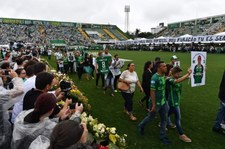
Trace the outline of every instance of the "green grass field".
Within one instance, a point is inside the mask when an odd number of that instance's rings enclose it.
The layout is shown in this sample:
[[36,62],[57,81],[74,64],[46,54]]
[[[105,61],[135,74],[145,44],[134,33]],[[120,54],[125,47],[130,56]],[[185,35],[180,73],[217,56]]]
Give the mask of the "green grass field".
[[[106,95],[103,94],[103,90],[99,88],[97,89],[95,85],[95,80],[87,80],[83,76],[83,80],[79,82],[76,74],[71,76],[75,83],[83,93],[87,96],[92,107],[92,115],[98,118],[99,121],[109,126],[115,126],[119,135],[124,133],[128,135],[127,140],[128,149],[152,149],[165,148],[188,149],[225,149],[225,136],[212,132],[212,127],[215,119],[219,104],[219,101],[217,97],[219,85],[221,80],[222,74],[225,68],[225,55],[211,54],[207,54],[207,63],[206,86],[191,88],[187,81],[183,82],[183,85],[181,99],[181,116],[182,114],[181,123],[185,134],[187,134],[192,139],[192,143],[187,143],[181,142],[178,138],[178,134],[176,129],[169,129],[167,132],[168,136],[173,143],[170,145],[163,145],[159,139],[159,131],[158,124],[160,120],[158,115],[154,122],[148,124],[145,128],[145,136],[140,136],[137,130],[137,124],[147,115],[145,108],[140,106],[137,102],[145,95],[140,93],[139,89],[136,90],[133,100],[134,102],[134,113],[138,119],[136,122],[130,121],[128,116],[123,113],[123,105],[124,101],[120,93],[115,93],[115,97],[111,97],[109,90]],[[174,53],[162,52],[127,51],[109,51],[113,55],[117,53],[122,58],[134,60],[135,68],[140,80],[142,75],[144,63],[148,60],[153,60],[157,55],[168,64],[171,57]],[[191,57],[190,53],[176,53],[176,54],[180,59],[181,63],[181,67],[185,73],[191,62]],[[126,68],[126,63],[124,68]],[[171,117],[172,121],[173,117]]]

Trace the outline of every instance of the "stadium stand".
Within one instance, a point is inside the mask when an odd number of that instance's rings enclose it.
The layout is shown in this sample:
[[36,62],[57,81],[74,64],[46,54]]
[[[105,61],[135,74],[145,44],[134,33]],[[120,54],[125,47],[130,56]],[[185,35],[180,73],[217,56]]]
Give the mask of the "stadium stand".
[[32,20],[20,19],[4,18],[0,18],[0,44],[3,45],[7,44],[12,41],[22,41],[26,43],[39,43],[45,45],[51,44],[51,40],[64,40],[67,45],[89,45],[92,43],[102,42],[109,43],[116,40],[117,41],[126,40],[128,39],[124,33],[115,25],[92,24],[78,23],[66,22],[52,21]]
[[114,41],[114,40],[118,41],[127,40],[128,38],[117,26],[113,25],[106,25],[90,24],[83,24],[82,27],[85,32],[89,35],[92,40],[96,42],[101,41]]
[[223,15],[219,15],[202,18],[195,19],[184,21],[176,22],[168,24],[167,28],[161,32],[158,33],[157,36],[172,37],[176,37],[181,36],[185,34],[189,34],[194,36],[201,35],[212,35],[225,30],[225,14]]

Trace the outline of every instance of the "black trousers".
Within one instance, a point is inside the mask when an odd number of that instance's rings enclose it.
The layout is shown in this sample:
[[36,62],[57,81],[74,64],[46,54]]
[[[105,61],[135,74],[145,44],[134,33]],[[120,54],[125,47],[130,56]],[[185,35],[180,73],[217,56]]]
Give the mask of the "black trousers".
[[146,108],[149,109],[149,103],[150,93],[150,89],[145,87],[143,87],[143,88],[145,95],[141,100],[141,102],[147,101],[146,102]]
[[124,106],[126,110],[130,113],[132,113],[133,109],[133,97],[134,93],[131,93],[121,92],[122,96],[123,97],[125,101]]
[[98,82],[100,77],[101,77],[102,83],[102,87],[104,87],[105,81],[104,74],[100,73],[96,73],[96,86],[98,86]]
[[83,73],[83,66],[79,66],[77,69],[78,77],[80,81]]

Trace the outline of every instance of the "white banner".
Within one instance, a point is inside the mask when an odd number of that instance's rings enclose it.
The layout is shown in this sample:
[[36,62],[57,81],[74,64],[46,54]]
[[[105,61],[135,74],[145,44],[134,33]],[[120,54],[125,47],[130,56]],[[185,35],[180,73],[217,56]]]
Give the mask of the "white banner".
[[176,44],[185,43],[217,43],[225,43],[225,35],[209,35],[205,36],[198,36],[180,37],[163,37],[151,39],[140,40],[124,41],[119,41],[115,43],[117,44],[138,44],[142,43],[151,44],[157,44],[178,43]]
[[191,67],[192,71],[191,78],[191,86],[193,87],[205,85],[206,73],[206,61],[207,53],[205,52],[191,52]]

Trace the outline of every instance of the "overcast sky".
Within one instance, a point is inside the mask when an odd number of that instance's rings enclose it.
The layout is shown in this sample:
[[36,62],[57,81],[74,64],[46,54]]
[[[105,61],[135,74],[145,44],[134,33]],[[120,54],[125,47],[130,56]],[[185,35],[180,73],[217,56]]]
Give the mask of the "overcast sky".
[[109,24],[113,24],[117,25],[120,29],[125,30],[125,20],[124,5],[130,5],[130,31],[134,31],[137,27],[142,31],[150,31],[150,28],[155,27],[161,22],[164,22],[165,24],[184,20],[210,16],[216,15],[225,14],[225,0],[110,0],[43,0],[0,0],[0,17],[15,18],[32,19],[47,20],[62,21],[77,22],[86,23]]

